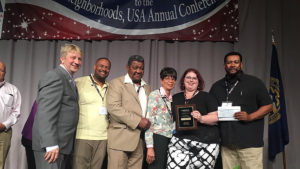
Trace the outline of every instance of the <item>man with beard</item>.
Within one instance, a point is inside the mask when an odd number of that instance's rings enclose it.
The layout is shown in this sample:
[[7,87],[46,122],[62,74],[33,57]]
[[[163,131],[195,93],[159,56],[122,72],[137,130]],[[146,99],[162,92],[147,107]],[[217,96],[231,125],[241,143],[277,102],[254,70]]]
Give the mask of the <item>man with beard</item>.
[[230,52],[224,56],[224,67],[226,71],[226,77],[214,83],[210,91],[217,99],[219,106],[227,105],[238,106],[240,107],[241,111],[234,113],[233,117],[236,121],[219,121],[221,136],[221,151],[223,167],[225,169],[231,169],[239,164],[244,169],[263,169],[263,142],[264,120],[264,116],[268,114],[272,109],[271,100],[267,90],[262,81],[255,77],[250,75],[244,74],[242,70],[242,55],[237,52]]
[[79,120],[77,128],[76,137],[75,148],[73,158],[73,169],[100,169],[102,166],[104,158],[106,154],[107,142],[107,128],[108,124],[106,102],[106,96],[108,85],[106,81],[110,71],[111,65],[111,61],[107,58],[98,58],[94,66],[94,74],[78,78],[75,81],[78,89],[79,99]]
[[143,161],[144,135],[144,131],[148,129],[151,123],[146,117],[147,98],[151,90],[150,86],[142,79],[144,72],[144,58],[138,55],[134,55],[129,58],[127,66],[127,74],[112,80],[108,89],[107,98],[107,106],[110,117],[110,122],[108,130],[108,169],[141,169]]

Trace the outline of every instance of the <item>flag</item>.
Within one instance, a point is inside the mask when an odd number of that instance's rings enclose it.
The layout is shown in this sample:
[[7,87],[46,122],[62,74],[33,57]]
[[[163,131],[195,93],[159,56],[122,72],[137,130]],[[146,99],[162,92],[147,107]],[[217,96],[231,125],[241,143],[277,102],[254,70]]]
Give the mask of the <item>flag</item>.
[[269,118],[269,129],[268,133],[269,137],[269,160],[273,161],[278,153],[282,152],[284,150],[284,146],[289,143],[289,137],[287,119],[286,112],[286,108],[284,94],[283,86],[281,76],[278,60],[277,50],[275,45],[273,43],[272,48],[271,70],[270,75],[270,87],[269,92],[272,98],[273,104],[273,111],[270,113]]

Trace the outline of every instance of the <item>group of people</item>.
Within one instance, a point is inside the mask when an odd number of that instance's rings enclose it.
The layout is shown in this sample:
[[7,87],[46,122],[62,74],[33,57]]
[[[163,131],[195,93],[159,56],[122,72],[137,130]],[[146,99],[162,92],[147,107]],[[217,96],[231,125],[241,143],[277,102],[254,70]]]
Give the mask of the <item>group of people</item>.
[[[262,81],[255,77],[242,72],[242,55],[237,52],[229,52],[224,58],[225,77],[213,84],[209,92],[204,92],[204,81],[198,70],[191,68],[187,69],[181,77],[179,83],[181,91],[172,96],[171,92],[175,86],[177,78],[177,73],[175,69],[170,67],[164,67],[160,73],[161,88],[152,91],[150,86],[142,78],[144,74],[144,57],[137,55],[130,56],[126,66],[128,74],[111,80],[108,84],[107,80],[111,67],[111,63],[108,58],[98,58],[94,66],[94,74],[78,78],[74,81],[73,76],[80,68],[82,63],[82,50],[74,44],[65,44],[61,49],[60,58],[61,64],[55,69],[50,71],[39,81],[37,97],[23,131],[22,143],[28,142],[26,150],[27,158],[34,155],[33,163],[28,160],[29,168],[35,167],[39,169],[92,169],[101,168],[106,154],[108,158],[107,169],[140,169],[144,168],[155,169],[214,169],[220,151],[224,169],[231,169],[238,165],[243,169],[263,169],[263,140],[264,116],[272,110],[271,101],[266,88]],[[10,110],[9,115],[1,115],[0,132],[0,142],[5,137],[1,135],[8,133],[19,115],[21,101],[19,92],[14,91],[15,87],[10,87],[9,94],[14,100]],[[181,120],[178,115],[178,106],[193,105],[194,107],[187,119],[191,118],[195,123],[195,127],[187,130],[182,130],[175,126]],[[234,120],[226,121],[219,121],[218,112],[218,107],[230,102],[234,106],[240,106],[240,111],[234,113]],[[3,76],[3,63],[0,62],[0,82],[1,110],[6,106],[6,97],[2,96],[4,83],[5,67]],[[1,112],[9,111],[5,109]],[[1,151],[6,149],[1,147]],[[8,120],[4,121],[6,116]]]

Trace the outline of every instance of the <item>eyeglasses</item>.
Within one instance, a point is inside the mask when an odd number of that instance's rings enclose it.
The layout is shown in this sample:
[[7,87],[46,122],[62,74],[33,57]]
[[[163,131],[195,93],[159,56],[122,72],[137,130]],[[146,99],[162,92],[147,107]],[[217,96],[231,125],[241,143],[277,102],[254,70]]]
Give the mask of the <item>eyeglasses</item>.
[[233,61],[226,61],[226,64],[233,64],[231,63],[238,64],[242,62],[239,60],[235,60]]
[[193,81],[199,80],[197,79],[199,78],[195,77],[186,76],[185,79],[190,80],[195,80]]

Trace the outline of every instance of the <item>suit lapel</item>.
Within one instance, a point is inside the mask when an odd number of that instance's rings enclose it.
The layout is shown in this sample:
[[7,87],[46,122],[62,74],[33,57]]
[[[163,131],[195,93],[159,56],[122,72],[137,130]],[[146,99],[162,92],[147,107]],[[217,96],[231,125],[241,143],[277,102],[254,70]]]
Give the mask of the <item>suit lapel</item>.
[[132,84],[128,83],[125,84],[125,85],[130,94],[133,96],[138,103],[140,107],[141,107],[138,95],[136,91],[134,86]]
[[68,87],[70,87],[72,90],[75,98],[78,99],[78,95],[77,88],[78,87],[74,86],[73,81],[70,75],[65,69],[60,66],[58,68],[59,73],[60,71],[61,73],[62,74],[64,79],[66,80]]
[[145,85],[144,87],[147,97],[148,97],[151,91],[151,89],[149,85]]

